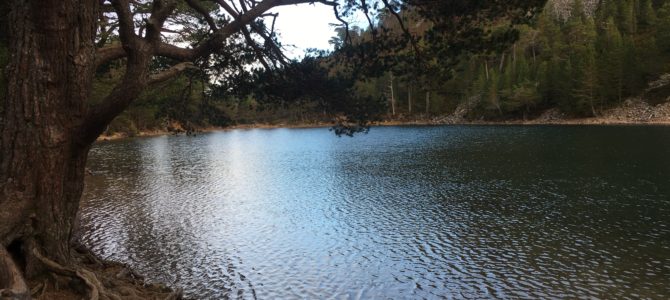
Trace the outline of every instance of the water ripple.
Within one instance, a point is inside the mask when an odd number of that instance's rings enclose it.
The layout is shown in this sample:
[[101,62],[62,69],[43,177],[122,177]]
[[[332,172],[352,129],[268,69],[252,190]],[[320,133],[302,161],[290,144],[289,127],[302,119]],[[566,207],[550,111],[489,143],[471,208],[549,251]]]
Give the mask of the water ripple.
[[128,263],[149,278],[182,287],[188,297],[200,299],[243,298],[362,299],[377,298],[410,299],[553,298],[631,298],[664,299],[670,298],[670,161],[670,129],[637,127],[455,127],[407,127],[375,128],[370,135],[354,138],[337,138],[323,129],[240,130],[189,137],[161,137],[101,143],[92,148],[88,167],[95,173],[87,178],[81,214],[83,242],[103,257]]

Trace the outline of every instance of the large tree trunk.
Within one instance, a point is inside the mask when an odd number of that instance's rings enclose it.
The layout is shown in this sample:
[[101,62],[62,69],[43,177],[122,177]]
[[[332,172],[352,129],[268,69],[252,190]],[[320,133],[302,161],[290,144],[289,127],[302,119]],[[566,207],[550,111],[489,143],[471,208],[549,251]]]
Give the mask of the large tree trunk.
[[8,86],[0,128],[0,241],[3,247],[13,244],[14,254],[24,260],[21,267],[28,277],[38,274],[43,268],[32,255],[33,251],[38,251],[59,264],[66,265],[71,264],[70,241],[82,191],[86,158],[91,143],[81,141],[78,135],[84,118],[94,72],[97,0],[12,0],[9,18],[9,48],[11,56],[7,70]]

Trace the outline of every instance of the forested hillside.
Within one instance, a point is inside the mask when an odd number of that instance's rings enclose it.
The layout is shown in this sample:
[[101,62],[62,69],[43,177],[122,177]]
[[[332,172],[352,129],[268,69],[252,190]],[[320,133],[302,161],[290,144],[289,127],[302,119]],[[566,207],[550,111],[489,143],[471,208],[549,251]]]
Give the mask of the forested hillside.
[[[629,97],[642,96],[653,105],[666,100],[668,91],[647,91],[649,84],[670,71],[670,1],[635,0],[605,1],[599,6],[593,1],[549,1],[542,14],[528,25],[519,25],[519,39],[508,48],[476,54],[463,53],[447,74],[435,74],[433,68],[447,58],[439,56],[440,52],[423,45],[427,53],[436,55],[429,57],[428,70],[434,72],[426,76],[412,70],[413,66],[406,63],[395,65],[382,76],[361,82],[361,92],[387,95],[390,115],[425,113],[432,114],[448,114],[458,107],[465,108],[470,119],[528,118],[547,109],[556,107],[566,114],[574,116],[596,116],[606,109],[619,105]],[[415,20],[409,12],[405,17],[412,28],[426,27],[422,20]],[[505,29],[494,25],[489,29],[493,31]]]
[[[468,120],[500,120],[532,118],[553,107],[570,116],[579,117],[597,116],[606,109],[618,106],[630,97],[641,97],[652,105],[666,101],[670,93],[662,75],[670,73],[670,0],[630,0],[610,1],[578,0],[550,0],[540,15],[522,24],[514,25],[515,31],[511,31],[509,22],[487,24],[487,33],[495,40],[497,34],[504,38],[517,34],[514,43],[494,43],[505,47],[460,50],[457,45],[444,43],[430,34],[432,23],[411,10],[400,11],[398,15],[404,21],[402,27],[393,14],[374,15],[375,30],[384,30],[387,36],[405,37],[404,28],[415,37],[402,48],[384,47],[377,49],[377,55],[384,63],[372,64],[374,70],[352,72],[342,60],[349,59],[345,49],[348,42],[351,46],[370,47],[367,43],[375,38],[370,28],[364,29],[352,26],[347,33],[343,27],[336,28],[332,42],[335,50],[310,60],[327,69],[330,74],[349,73],[355,82],[353,91],[361,98],[379,99],[384,119],[421,118],[449,115],[458,109]],[[280,101],[262,101],[249,88],[247,93],[230,93],[228,87],[212,83],[207,74],[194,69],[149,91],[113,122],[107,132],[134,135],[141,131],[158,130],[192,130],[205,127],[260,123],[271,124],[305,124],[330,121],[337,116],[328,115],[319,103],[308,99]],[[122,74],[122,70],[112,65],[97,72],[95,95],[105,95]],[[259,81],[243,83],[260,86],[268,84]],[[286,97],[296,98],[300,88]],[[649,89],[653,81],[661,88]],[[0,50],[0,61],[4,58],[2,46]],[[160,69],[162,63],[157,61],[154,67]]]

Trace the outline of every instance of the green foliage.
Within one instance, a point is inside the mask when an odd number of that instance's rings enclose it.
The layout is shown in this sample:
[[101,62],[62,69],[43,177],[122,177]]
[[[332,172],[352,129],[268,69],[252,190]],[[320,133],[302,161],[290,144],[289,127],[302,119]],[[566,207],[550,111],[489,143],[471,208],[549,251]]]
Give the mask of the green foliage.
[[[422,77],[412,70],[417,64],[395,64],[392,70],[400,81],[398,94],[405,94],[402,88],[412,82],[424,91],[438,91],[443,97],[433,99],[433,108],[454,108],[455,104],[476,101],[475,110],[470,113],[471,118],[497,118],[526,116],[536,114],[549,107],[558,107],[566,113],[580,116],[595,115],[606,108],[617,105],[628,97],[640,95],[648,83],[670,69],[670,1],[634,0],[602,1],[594,12],[586,10],[582,0],[573,0],[569,17],[565,19],[546,12],[531,20],[528,25],[516,25],[510,32],[508,23],[482,22],[484,27],[470,27],[470,39],[479,41],[483,46],[480,50],[465,47],[466,43],[448,44],[454,41],[434,42],[434,31],[428,30],[428,37],[421,40],[426,46],[424,54],[430,58],[418,73],[431,75]],[[485,40],[497,35],[502,36],[515,31],[519,36],[509,36],[494,43],[498,47],[487,47]],[[389,86],[369,84],[364,91],[368,94],[383,92]],[[430,110],[436,113],[449,113],[449,111]],[[422,20],[413,20],[418,24]]]
[[[449,113],[463,103],[472,109],[469,118],[489,118],[526,117],[538,114],[547,108],[556,107],[569,114],[581,116],[595,115],[606,108],[617,105],[626,98],[641,94],[649,81],[670,70],[670,0],[642,0],[602,1],[595,11],[586,10],[582,0],[573,0],[568,18],[554,16],[548,11],[538,15],[536,9],[545,1],[452,1],[413,0],[409,1],[390,1],[399,17],[405,22],[404,29],[390,12],[372,15],[376,30],[338,27],[331,41],[335,51],[318,57],[309,57],[274,70],[233,71],[216,85],[206,84],[217,70],[231,64],[230,57],[249,62],[254,60],[234,42],[226,54],[203,63],[207,74],[187,74],[146,92],[110,129],[131,132],[159,127],[171,122],[201,126],[222,125],[238,122],[265,122],[343,117],[350,122],[364,124],[389,112],[391,77],[393,81],[396,116],[424,113],[437,114]],[[124,70],[112,65],[99,73],[95,84],[94,101],[107,94]],[[153,68],[160,69],[170,64],[157,60]],[[346,134],[363,128],[345,128],[340,132]],[[406,28],[416,37],[410,40],[405,33]],[[352,9],[355,2],[347,0]]]
[[279,70],[264,70],[257,73],[254,82],[256,83],[251,91],[253,97],[261,103],[270,103],[275,104],[280,103],[286,106],[293,105],[302,105],[313,104],[318,110],[337,115],[344,121],[335,128],[337,134],[351,135],[357,132],[367,130],[367,122],[377,120],[384,107],[384,97],[377,97],[373,94],[366,94],[366,82],[357,82],[358,77],[350,72],[333,72],[324,66],[325,62],[322,58],[307,57],[301,61],[293,63]]
[[574,104],[572,108],[575,113],[582,115],[597,115],[596,108],[601,106],[601,99],[597,96],[600,89],[600,84],[597,72],[597,65],[595,53],[595,49],[592,45],[585,47],[575,54],[573,58],[576,63],[573,72],[574,85],[573,90]]
[[638,21],[639,26],[642,30],[653,28],[657,23],[657,19],[656,12],[654,8],[651,0],[642,0],[640,3],[640,11]]
[[[193,130],[198,127],[217,126],[225,126],[231,123],[225,111],[225,105],[220,101],[213,100],[211,96],[207,94],[207,84],[199,72],[187,72],[182,75],[166,82],[159,84],[147,90],[126,110],[111,123],[107,130],[109,134],[120,133],[130,136],[136,136],[140,131],[164,130],[177,123],[185,130]],[[119,66],[112,65],[97,74],[93,84],[94,88],[91,98],[91,103],[97,103],[114,88],[123,75],[123,69]]]
[[507,99],[504,104],[505,104],[504,111],[522,111],[525,117],[527,113],[528,113],[537,105],[540,98],[537,87],[537,83],[533,82],[529,80],[525,80],[525,81],[512,87],[512,88],[506,91],[505,96]]
[[670,2],[666,2],[657,12],[657,17],[656,40],[658,43],[659,50],[666,54],[670,54]]

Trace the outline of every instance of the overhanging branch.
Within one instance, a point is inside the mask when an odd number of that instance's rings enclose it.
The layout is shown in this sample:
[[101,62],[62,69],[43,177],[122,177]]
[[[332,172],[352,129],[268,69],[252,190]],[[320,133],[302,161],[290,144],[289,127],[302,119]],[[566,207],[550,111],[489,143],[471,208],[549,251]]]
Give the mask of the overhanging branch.
[[131,12],[128,0],[112,0],[111,3],[115,10],[118,17],[119,27],[119,36],[122,42],[128,45],[128,48],[130,48],[130,44],[134,41],[136,36],[134,30],[134,24],[132,12]]
[[218,30],[216,23],[212,17],[206,9],[201,4],[198,0],[186,0],[187,4],[202,16],[208,24],[213,33],[214,32]]
[[[194,48],[184,48],[162,42],[160,34],[165,21],[174,11],[176,6],[175,1],[165,0],[154,0],[146,26],[146,39],[136,35],[133,14],[128,0],[110,0],[118,18],[118,30],[121,43],[99,48],[96,54],[96,66],[100,66],[112,60],[127,57],[126,71],[122,80],[100,104],[89,108],[88,113],[80,129],[80,142],[84,145],[90,144],[101,134],[109,123],[132,103],[149,84],[159,83],[174,77],[191,67],[194,61],[208,56],[224,47],[226,39],[238,33],[246,34],[253,47],[258,47],[254,42],[246,26],[250,26],[267,41],[272,41],[272,36],[262,28],[255,27],[254,21],[267,14],[268,10],[280,6],[310,3],[318,3],[333,6],[337,19],[346,24],[339,14],[337,2],[324,0],[268,0],[248,2],[249,6],[245,6],[243,14],[230,6],[221,5],[227,12],[236,17],[229,23],[211,33],[208,39]],[[162,72],[153,75],[149,74],[149,66],[153,56],[163,56],[181,62]],[[197,0],[186,0],[197,11],[202,14],[205,10],[198,7]],[[216,24],[210,18],[209,22],[210,29],[214,29]],[[277,52],[280,60],[282,56],[280,49],[276,48],[272,50]],[[222,4],[226,1],[216,1]],[[238,65],[241,70],[244,66]]]
[[121,44],[114,44],[101,48],[97,49],[96,55],[95,64],[97,68],[111,61],[125,57],[127,54]]
[[149,79],[148,84],[150,85],[166,81],[179,75],[185,71],[189,69],[198,69],[190,62],[184,62],[176,64],[168,69],[156,74],[151,75]]
[[[270,9],[281,6],[290,5],[309,3],[319,3],[337,6],[337,3],[332,1],[298,0],[265,0],[258,3],[247,11],[241,14],[230,23],[215,32],[210,39],[199,46],[193,49],[195,58],[207,56],[222,46],[223,41],[239,31],[246,25],[251,23]],[[238,11],[233,9],[232,11]]]

